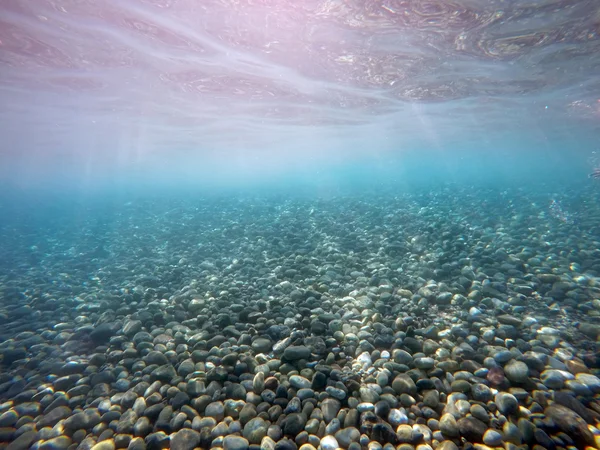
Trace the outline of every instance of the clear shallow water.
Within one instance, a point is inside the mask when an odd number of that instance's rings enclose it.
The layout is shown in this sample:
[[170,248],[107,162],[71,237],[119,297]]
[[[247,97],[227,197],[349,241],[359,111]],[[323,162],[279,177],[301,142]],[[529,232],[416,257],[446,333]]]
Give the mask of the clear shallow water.
[[600,134],[600,37],[598,5],[593,1],[374,1],[206,1],[177,0],[106,2],[82,1],[6,1],[0,5],[0,94],[1,172],[4,180],[17,181],[21,187],[76,182],[77,189],[104,182],[220,184],[290,180],[291,176],[344,179],[349,169],[366,165],[365,177],[381,178],[381,170],[395,167],[403,179],[470,179],[485,171],[489,177],[526,179],[557,176],[582,177],[593,167]]

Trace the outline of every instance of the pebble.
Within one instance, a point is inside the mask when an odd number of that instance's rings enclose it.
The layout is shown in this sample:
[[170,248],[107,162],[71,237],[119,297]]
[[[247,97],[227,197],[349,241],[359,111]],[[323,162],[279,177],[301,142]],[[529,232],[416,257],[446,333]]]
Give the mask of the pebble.
[[249,447],[249,441],[244,438],[239,436],[235,436],[226,436],[223,440],[223,450],[247,450]]
[[529,368],[525,363],[520,361],[513,360],[504,366],[504,371],[507,378],[513,382],[518,383],[522,383],[526,382],[529,378]]
[[482,439],[485,444],[489,446],[494,447],[501,446],[503,441],[503,435],[497,431],[492,429],[488,429],[484,434]]
[[514,395],[504,392],[500,392],[496,395],[494,400],[500,412],[505,415],[512,415],[517,413],[519,406],[518,401]]

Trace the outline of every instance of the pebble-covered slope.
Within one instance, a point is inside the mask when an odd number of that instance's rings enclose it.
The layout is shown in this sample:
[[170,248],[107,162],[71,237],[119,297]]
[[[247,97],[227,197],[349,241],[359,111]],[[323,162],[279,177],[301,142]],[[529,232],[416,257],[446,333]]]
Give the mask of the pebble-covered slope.
[[251,198],[118,203],[33,212],[20,210],[0,224],[0,449],[191,449],[198,448],[304,450],[367,449],[578,448],[599,446],[600,394],[600,357],[597,346],[600,329],[600,208],[579,195],[554,197],[520,190],[499,192],[452,189],[423,194],[373,195],[326,199]]

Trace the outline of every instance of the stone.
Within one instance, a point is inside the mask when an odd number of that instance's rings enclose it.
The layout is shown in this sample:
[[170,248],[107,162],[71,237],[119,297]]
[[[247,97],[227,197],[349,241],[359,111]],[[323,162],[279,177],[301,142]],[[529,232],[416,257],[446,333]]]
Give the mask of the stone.
[[341,447],[347,449],[352,442],[359,442],[360,434],[359,430],[353,427],[349,427],[340,430],[335,433],[335,438]]
[[297,375],[292,375],[289,379],[290,385],[295,388],[298,389],[307,389],[311,388],[312,382],[304,377]]
[[495,397],[494,402],[495,400],[496,405],[501,413],[508,416],[508,415],[517,414],[519,407],[518,401],[514,395],[504,392],[499,392]]
[[298,413],[289,414],[282,422],[282,428],[285,435],[293,436],[294,437],[302,431],[303,431],[306,423],[306,417],[302,414]]
[[328,398],[322,401],[321,408],[326,424],[332,421],[337,415],[341,408],[341,403],[337,400],[332,398]]
[[231,435],[227,436],[223,439],[223,450],[247,450],[249,446],[249,442],[245,438],[238,436]]
[[492,429],[489,429],[484,433],[483,438],[483,442],[487,445],[493,447],[501,446],[503,441],[503,437],[502,434],[497,431]]
[[271,340],[266,338],[256,338],[252,343],[252,349],[257,353],[267,353],[271,352],[271,351],[273,344]]
[[269,425],[265,420],[260,417],[255,417],[247,422],[243,429],[243,437],[248,440],[250,444],[259,444],[266,435]]
[[283,355],[284,359],[294,361],[292,360],[307,359],[310,357],[311,351],[308,347],[304,346],[288,346],[284,351]]
[[320,442],[320,446],[322,450],[335,450],[339,448],[340,448],[340,446],[338,442],[334,436],[326,436],[322,438]]
[[115,450],[116,446],[115,441],[112,439],[107,439],[100,442],[99,442],[92,447],[91,450]]
[[473,417],[466,417],[458,420],[457,423],[461,436],[473,443],[477,443],[482,442],[483,436],[487,430],[487,426],[481,421]]
[[595,445],[594,435],[592,433],[589,429],[585,420],[575,412],[566,407],[561,405],[553,404],[544,409],[544,414],[553,420],[557,427],[570,436],[578,445],[582,447]]
[[444,436],[453,437],[459,437],[460,433],[456,419],[452,414],[446,413],[440,418],[439,425],[440,430]]
[[504,367],[504,371],[506,376],[510,381],[518,383],[522,383],[526,382],[529,378],[529,369],[526,363],[520,361],[512,360]]
[[224,417],[224,406],[222,402],[214,402],[207,405],[204,414],[207,417],[212,417],[218,422],[222,421]]
[[197,447],[200,443],[200,433],[191,429],[181,429],[172,436],[171,435],[170,448],[172,450],[192,450]]
[[410,376],[403,374],[399,374],[392,382],[392,389],[399,395],[405,393],[413,396],[417,394],[417,389],[416,385]]

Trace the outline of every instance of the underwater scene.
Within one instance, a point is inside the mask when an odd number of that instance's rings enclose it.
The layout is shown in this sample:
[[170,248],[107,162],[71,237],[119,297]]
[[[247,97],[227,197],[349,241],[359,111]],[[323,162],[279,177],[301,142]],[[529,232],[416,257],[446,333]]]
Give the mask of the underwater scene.
[[375,450],[598,449],[600,442],[600,4],[595,0],[60,0],[3,0],[0,4],[0,450],[76,450]]

